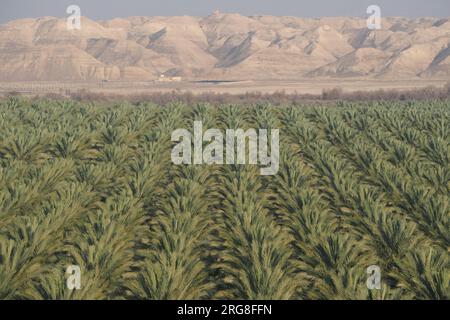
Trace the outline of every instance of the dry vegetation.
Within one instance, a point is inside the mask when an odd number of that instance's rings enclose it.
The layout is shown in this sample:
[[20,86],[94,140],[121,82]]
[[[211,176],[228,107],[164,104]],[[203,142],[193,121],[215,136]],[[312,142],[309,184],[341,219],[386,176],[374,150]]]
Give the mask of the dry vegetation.
[[[284,91],[278,91],[274,93],[250,92],[243,94],[217,93],[211,92],[194,94],[188,91],[157,92],[137,94],[112,94],[93,92],[85,89],[74,91],[67,90],[62,94],[54,93],[43,94],[33,97],[33,101],[49,99],[48,100],[64,101],[68,99],[81,102],[106,102],[113,103],[119,101],[126,101],[136,105],[148,103],[154,103],[160,105],[165,105],[178,102],[190,105],[201,103],[207,103],[215,105],[228,104],[249,104],[268,103],[273,105],[294,104],[308,104],[320,102],[325,103],[337,101],[349,101],[353,102],[376,101],[411,101],[450,100],[450,82],[443,87],[427,86],[429,87],[404,90],[393,89],[389,90],[360,91],[346,92],[339,88],[323,90],[321,94],[309,94],[287,93]],[[22,96],[17,92],[10,92],[4,95],[4,98]]]

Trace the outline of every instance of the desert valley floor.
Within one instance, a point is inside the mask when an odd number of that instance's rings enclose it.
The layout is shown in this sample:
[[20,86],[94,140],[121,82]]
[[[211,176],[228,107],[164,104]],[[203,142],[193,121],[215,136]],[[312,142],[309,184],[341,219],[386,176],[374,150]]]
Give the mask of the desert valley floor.
[[430,86],[441,87],[447,84],[445,80],[385,80],[363,79],[304,79],[300,80],[262,80],[258,81],[246,80],[233,81],[209,80],[200,80],[173,82],[142,81],[138,82],[120,81],[98,82],[100,81],[86,82],[71,82],[65,81],[55,82],[0,82],[0,93],[18,92],[28,94],[62,93],[68,90],[73,92],[84,89],[94,92],[119,94],[149,93],[153,92],[188,91],[194,93],[201,93],[208,92],[238,94],[249,92],[255,92],[270,93],[281,91],[288,93],[311,94],[320,94],[323,90],[335,88],[340,88],[347,92],[361,91],[369,91],[381,89],[398,89],[400,90],[418,88],[422,88]]

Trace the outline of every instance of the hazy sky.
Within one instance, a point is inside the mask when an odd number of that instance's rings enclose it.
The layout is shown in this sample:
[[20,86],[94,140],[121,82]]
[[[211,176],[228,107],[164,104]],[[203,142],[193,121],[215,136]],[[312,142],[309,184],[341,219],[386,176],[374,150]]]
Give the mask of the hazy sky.
[[72,4],[80,5],[83,15],[95,19],[107,19],[115,17],[124,17],[138,15],[144,16],[167,15],[186,15],[205,16],[216,10],[227,12],[235,12],[247,15],[265,14],[270,15],[286,15],[306,17],[337,16],[365,16],[366,9],[370,4],[375,4],[381,7],[383,16],[406,16],[410,17],[427,16],[450,17],[450,0],[0,0],[0,23],[19,18],[46,16],[54,16],[63,17],[68,6]]

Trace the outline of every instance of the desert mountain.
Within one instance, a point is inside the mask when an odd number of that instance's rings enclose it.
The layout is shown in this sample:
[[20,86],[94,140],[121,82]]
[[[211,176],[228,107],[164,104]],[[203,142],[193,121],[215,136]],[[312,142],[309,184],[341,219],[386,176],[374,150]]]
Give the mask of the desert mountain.
[[207,17],[140,17],[120,18],[107,21],[93,21],[83,16],[80,30],[67,30],[66,20],[50,17],[16,20],[0,26],[0,81],[63,80],[73,81],[94,80],[119,80],[142,81],[158,79],[161,75],[176,76],[191,79],[233,79],[250,80],[273,79],[300,79],[310,77],[358,77],[400,79],[423,78],[450,78],[450,19],[428,18],[411,19],[403,18],[384,18],[381,30],[368,30],[365,19],[355,18],[308,18],[261,16],[246,16],[216,12]]

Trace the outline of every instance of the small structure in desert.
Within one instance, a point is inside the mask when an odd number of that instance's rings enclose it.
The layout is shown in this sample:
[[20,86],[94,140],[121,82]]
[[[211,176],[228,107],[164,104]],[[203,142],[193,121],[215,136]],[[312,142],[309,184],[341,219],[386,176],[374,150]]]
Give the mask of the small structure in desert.
[[178,76],[166,76],[165,74],[161,74],[158,80],[156,81],[161,82],[178,82],[182,81],[182,77]]

